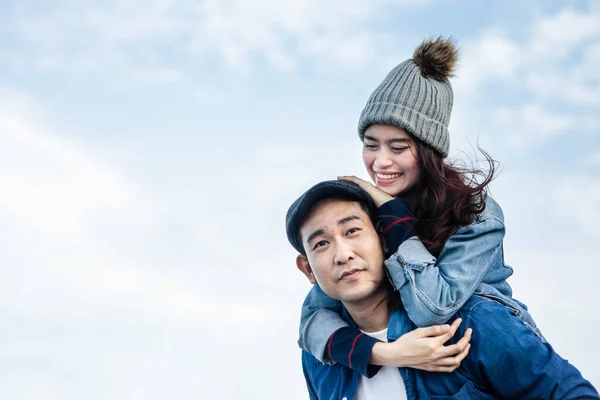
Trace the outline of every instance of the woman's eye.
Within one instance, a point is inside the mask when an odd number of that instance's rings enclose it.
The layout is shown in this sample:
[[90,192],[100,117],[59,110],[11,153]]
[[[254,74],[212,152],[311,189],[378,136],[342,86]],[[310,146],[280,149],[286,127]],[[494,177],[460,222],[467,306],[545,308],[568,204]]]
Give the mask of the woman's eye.
[[409,147],[393,147],[390,149],[394,152],[401,152],[407,149]]

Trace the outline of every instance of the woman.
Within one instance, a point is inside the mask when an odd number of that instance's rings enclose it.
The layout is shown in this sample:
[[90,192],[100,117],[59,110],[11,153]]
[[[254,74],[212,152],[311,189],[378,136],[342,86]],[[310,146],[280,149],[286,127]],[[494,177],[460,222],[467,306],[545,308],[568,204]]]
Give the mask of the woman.
[[[494,161],[484,152],[491,169],[480,184],[475,179],[481,172],[457,168],[445,160],[449,149],[448,126],[453,103],[453,92],[448,78],[452,75],[458,53],[452,41],[440,38],[420,44],[412,57],[395,67],[371,95],[360,117],[358,131],[363,144],[363,161],[375,186],[356,177],[339,177],[357,183],[371,195],[379,208],[379,228],[385,239],[389,257],[385,264],[389,277],[412,321],[419,327],[445,324],[472,295],[483,296],[506,306],[527,325],[541,336],[525,305],[512,298],[512,290],[506,281],[513,269],[503,263],[504,220],[501,208],[485,191],[494,174]],[[456,330],[457,324],[418,329],[391,343],[383,343],[350,327],[340,318],[341,304],[328,297],[315,285],[303,305],[299,345],[317,358],[325,362],[339,362],[367,376],[372,376],[376,370],[368,365],[385,365],[451,372],[457,367],[468,351],[469,332],[455,345],[443,346]]]

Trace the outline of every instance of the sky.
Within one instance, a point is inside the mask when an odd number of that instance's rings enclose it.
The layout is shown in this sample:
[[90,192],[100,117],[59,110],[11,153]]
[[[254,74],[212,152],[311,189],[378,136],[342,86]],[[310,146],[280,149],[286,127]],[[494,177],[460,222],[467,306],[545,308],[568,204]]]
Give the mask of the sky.
[[316,182],[350,174],[366,178],[356,126],[359,114],[372,90],[394,66],[408,58],[423,39],[451,34],[462,48],[459,68],[452,82],[456,99],[450,126],[451,160],[476,159],[477,144],[499,161],[499,174],[489,189],[504,210],[506,222],[505,261],[515,269],[510,282],[516,298],[526,303],[548,341],[595,385],[600,387],[597,303],[600,275],[597,249],[600,244],[600,52],[600,3],[593,1],[548,1],[324,0],[166,0],[28,1],[6,0],[0,3],[0,289],[0,398],[12,400],[127,399],[307,399],[296,342],[300,306],[311,285],[295,266],[295,254],[285,237],[284,214],[293,200]]

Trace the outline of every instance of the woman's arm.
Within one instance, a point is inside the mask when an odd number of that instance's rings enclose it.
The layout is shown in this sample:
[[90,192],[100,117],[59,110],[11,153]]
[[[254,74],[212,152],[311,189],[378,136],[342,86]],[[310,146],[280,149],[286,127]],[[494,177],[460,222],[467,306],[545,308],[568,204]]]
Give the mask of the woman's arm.
[[379,208],[380,222],[384,222],[383,230],[390,253],[394,253],[385,263],[389,276],[400,296],[411,320],[419,327],[443,324],[449,320],[456,312],[473,294],[490,268],[503,267],[503,261],[501,255],[505,229],[502,210],[491,198],[487,199],[485,218],[478,219],[470,225],[460,229],[448,239],[436,260],[416,236],[406,239],[407,230],[405,224],[390,225],[390,219],[385,216],[390,216],[397,220],[402,220],[411,215],[401,198],[393,198],[368,182],[352,176],[338,178],[354,182],[369,193]]
[[350,326],[342,317],[343,308],[341,302],[333,299],[324,293],[318,285],[314,285],[306,298],[302,307],[300,329],[299,346],[320,361],[327,363],[339,362],[355,370],[365,376],[371,377],[378,371],[379,367],[368,366],[372,348],[378,340],[362,333],[359,329]]
[[404,335],[392,343],[384,343],[363,333],[358,329],[349,325],[342,317],[343,311],[341,303],[326,295],[316,284],[305,300],[302,311],[299,345],[322,362],[331,363],[337,362],[350,368],[367,377],[373,377],[382,365],[408,367],[430,371],[451,372],[458,367],[468,352],[471,333],[470,329],[456,345],[444,345],[455,333],[460,323],[460,319],[451,326],[445,325],[417,329]]
[[453,337],[462,321],[459,317],[451,326],[440,325],[424,328],[418,328],[402,336],[392,343],[377,342],[372,349],[370,363],[376,365],[381,365],[412,368],[438,372],[452,372],[458,367],[469,352],[472,329],[467,329],[464,335],[456,344],[445,346],[443,345]]
[[[341,302],[334,300],[327,295],[316,285],[305,299],[302,310],[299,345],[322,362],[337,362],[347,366],[366,376],[373,376],[378,370],[374,365],[406,366],[431,371],[450,371],[457,367],[464,356],[464,346],[460,347],[445,348],[444,341],[440,342],[435,338],[444,334],[450,327],[432,327],[431,337],[409,336],[392,344],[385,344],[374,339],[349,326],[341,316],[342,310]],[[387,242],[401,246],[412,228],[413,218],[404,201],[398,198],[385,204],[380,209],[380,220]],[[424,255],[419,255],[420,259],[430,260],[432,257],[428,252]]]
[[494,268],[503,262],[501,255],[505,229],[503,222],[498,218],[489,216],[459,230],[449,238],[437,259],[431,255],[420,240],[416,237],[409,238],[400,245],[395,254],[384,262],[395,289],[399,291],[409,317],[419,327],[446,323],[473,294],[490,268]]

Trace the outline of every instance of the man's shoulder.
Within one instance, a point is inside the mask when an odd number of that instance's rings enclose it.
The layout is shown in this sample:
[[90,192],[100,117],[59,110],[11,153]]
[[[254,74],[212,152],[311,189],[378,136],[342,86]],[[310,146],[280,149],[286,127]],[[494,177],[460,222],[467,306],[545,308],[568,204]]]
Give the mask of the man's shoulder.
[[358,374],[352,370],[340,364],[326,364],[319,361],[313,356],[305,351],[302,351],[302,364],[304,376],[308,387],[309,393],[312,393],[313,398],[337,398],[348,397],[344,394],[350,388],[357,384]]
[[312,355],[303,349],[301,353],[302,364],[304,368],[311,368],[317,366],[319,365],[317,364],[322,364]]
[[302,349],[302,354],[301,358],[302,362],[302,367],[305,378],[310,387],[314,385],[316,380],[319,376],[327,373],[327,364],[325,364],[316,359],[314,356]]
[[343,366],[339,364],[329,364],[321,362],[312,355],[304,350],[302,350],[302,364],[305,375],[309,377],[321,376],[325,374],[338,373],[343,369]]

